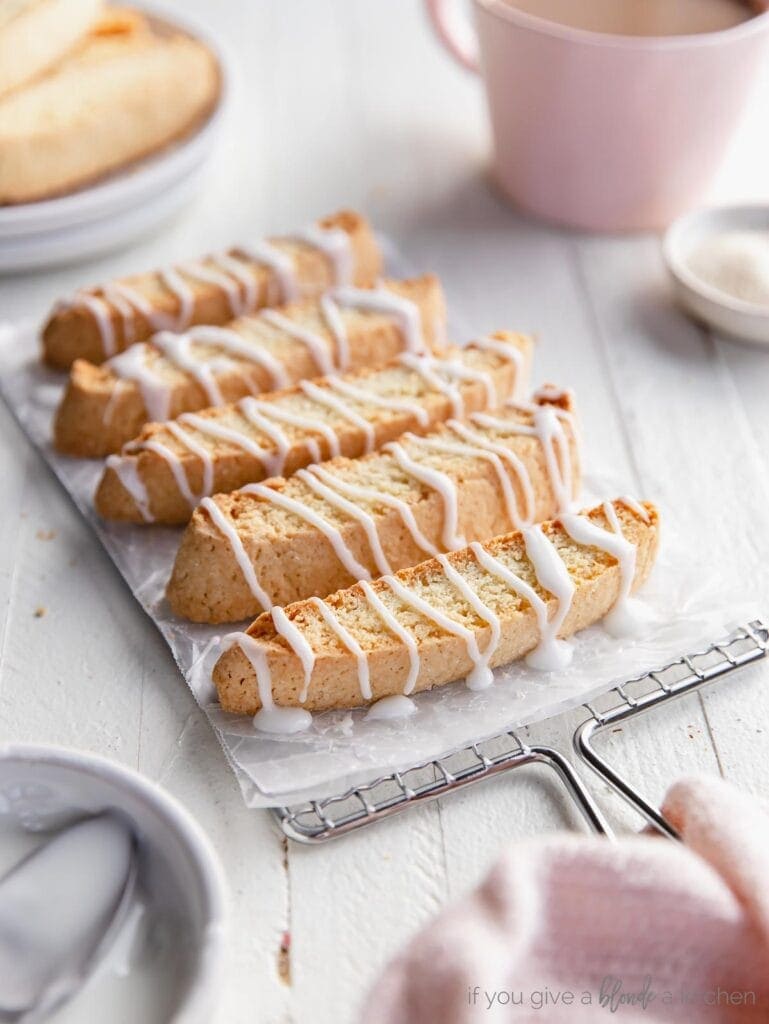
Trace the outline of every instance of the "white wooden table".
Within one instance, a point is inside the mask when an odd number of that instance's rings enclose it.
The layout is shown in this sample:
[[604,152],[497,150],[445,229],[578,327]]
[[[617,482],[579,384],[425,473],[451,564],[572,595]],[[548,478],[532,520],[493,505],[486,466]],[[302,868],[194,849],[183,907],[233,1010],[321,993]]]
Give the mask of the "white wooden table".
[[[478,332],[507,326],[535,330],[541,339],[536,376],[576,387],[593,465],[607,465],[638,495],[653,498],[686,523],[698,560],[723,574],[769,596],[769,419],[766,405],[769,355],[707,337],[671,307],[657,237],[594,238],[564,233],[526,221],[499,202],[484,178],[488,139],[481,92],[471,77],[455,69],[433,43],[415,0],[221,0],[176,2],[216,21],[240,68],[230,129],[207,194],[159,236],[100,263],[0,281],[1,317],[42,314],[53,299],[78,284],[184,257],[251,233],[287,228],[344,204],[362,209],[399,241],[418,267],[441,273],[451,302]],[[224,863],[232,894],[232,931],[228,981],[217,1020],[227,1024],[352,1021],[367,986],[388,956],[447,900],[476,882],[504,843],[573,823],[558,791],[534,771],[472,790],[320,849],[288,848],[264,812],[247,812],[211,731],[179,676],[168,651],[65,496],[4,409],[0,407],[0,597],[4,612],[0,658],[0,738],[76,745],[136,767],[184,801],[211,837]],[[672,778],[692,770],[719,772],[751,791],[767,793],[769,670],[753,669],[737,683],[695,696],[611,739],[615,760],[656,800]],[[758,195],[769,164],[761,106],[769,101],[769,72],[717,186],[719,196]],[[624,821],[620,805],[605,794],[610,813]],[[285,932],[291,935],[290,956],[279,954]]]

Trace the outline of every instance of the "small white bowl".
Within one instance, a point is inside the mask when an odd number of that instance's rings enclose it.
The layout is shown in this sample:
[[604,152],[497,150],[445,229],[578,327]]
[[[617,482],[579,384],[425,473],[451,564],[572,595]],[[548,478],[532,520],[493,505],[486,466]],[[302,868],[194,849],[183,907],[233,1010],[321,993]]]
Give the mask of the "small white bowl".
[[699,210],[685,215],[675,221],[665,235],[663,246],[664,257],[671,276],[677,298],[683,307],[697,319],[728,336],[760,345],[769,345],[769,310],[761,306],[732,297],[702,280],[690,267],[690,257],[697,246],[705,239],[716,234],[738,230],[769,230],[769,205],[746,205]]
[[154,910],[179,924],[174,932],[183,948],[172,999],[174,1007],[168,1019],[169,1024],[208,1024],[212,1017],[223,973],[225,940],[225,885],[217,857],[199,826],[174,798],[139,774],[100,757],[65,748],[19,744],[0,745],[0,821],[29,832],[49,831],[85,815],[114,808],[131,821],[139,842],[139,884]]

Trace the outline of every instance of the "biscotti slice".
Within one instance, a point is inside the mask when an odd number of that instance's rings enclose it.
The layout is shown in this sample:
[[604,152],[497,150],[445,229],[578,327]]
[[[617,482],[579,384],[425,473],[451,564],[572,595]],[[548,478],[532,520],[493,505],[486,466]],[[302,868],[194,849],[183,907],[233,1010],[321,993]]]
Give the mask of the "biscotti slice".
[[40,77],[0,99],[0,203],[29,202],[69,192],[92,182],[189,134],[205,120],[217,103],[220,91],[220,70],[215,56],[204,44],[167,23],[132,11],[108,13],[106,25],[98,24],[70,53]]
[[80,359],[75,362],[54,423],[54,443],[62,453],[95,457],[117,452],[150,421],[164,421],[189,412],[274,390],[324,374],[381,365],[403,352],[423,353],[444,340],[445,308],[440,282],[433,275],[406,281],[390,281],[375,289],[336,288],[315,299],[241,318],[224,327],[198,325],[182,335],[162,332],[134,346],[98,367]]
[[0,97],[20,86],[32,81],[65,56],[76,46],[94,23],[103,8],[103,0],[3,0],[0,4]]
[[120,279],[103,285],[82,289],[56,305],[42,332],[44,358],[50,365],[67,369],[78,357],[97,364],[164,328],[180,332],[195,324],[222,325],[237,317],[267,307],[316,297],[333,285],[373,286],[381,272],[381,255],[370,224],[356,212],[342,211],[286,236],[235,246],[227,252],[190,260],[173,267]]
[[166,423],[150,424],[118,454],[109,457],[94,500],[102,517],[140,523],[180,524],[187,522],[201,498],[276,476],[288,476],[310,463],[342,455],[351,459],[369,453],[409,431],[422,434],[448,419],[495,407],[528,391],[532,344],[530,338],[505,331],[461,349],[447,350],[443,356],[404,355],[380,369],[304,382],[290,389],[179,417]]
[[493,682],[491,670],[525,656],[531,667],[552,671],[567,667],[572,649],[563,639],[605,618],[605,625],[614,635],[632,632],[633,602],[628,596],[645,581],[655,561],[659,532],[658,513],[654,506],[620,498],[578,515],[572,514],[457,551],[371,583],[359,584],[325,598],[300,602],[262,614],[245,632],[229,636],[212,675],[224,711],[252,715],[265,708],[254,724],[275,731],[288,731],[307,722],[279,710],[302,708],[313,711],[360,706],[391,696],[412,694],[465,677],[470,688],[481,689]]
[[216,623],[249,618],[274,605],[328,594],[359,581],[412,566],[428,557],[544,519],[569,506],[577,494],[580,476],[576,432],[569,394],[549,391],[530,405],[509,405],[491,414],[473,413],[464,423],[454,420],[423,437],[407,434],[373,454],[354,460],[339,458],[298,471],[289,480],[276,479],[202,501],[184,533],[166,594],[175,613],[195,621]]

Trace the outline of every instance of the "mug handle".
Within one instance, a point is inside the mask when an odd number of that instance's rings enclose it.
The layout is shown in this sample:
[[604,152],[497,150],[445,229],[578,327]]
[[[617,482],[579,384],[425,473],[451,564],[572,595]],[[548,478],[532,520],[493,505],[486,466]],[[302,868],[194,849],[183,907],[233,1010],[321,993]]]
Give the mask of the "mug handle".
[[425,0],[428,16],[439,39],[458,63],[468,70],[479,73],[478,41],[469,19],[460,14],[455,0]]

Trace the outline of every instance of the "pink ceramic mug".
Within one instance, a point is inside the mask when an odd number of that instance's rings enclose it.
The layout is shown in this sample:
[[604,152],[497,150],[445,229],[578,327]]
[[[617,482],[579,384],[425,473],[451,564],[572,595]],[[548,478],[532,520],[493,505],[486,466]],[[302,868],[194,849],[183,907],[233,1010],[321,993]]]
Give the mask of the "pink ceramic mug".
[[470,25],[463,22],[452,0],[425,0],[440,39],[464,66],[481,72],[485,81],[495,144],[495,176],[502,189],[519,207],[550,220],[591,230],[610,231],[662,227],[699,200],[715,173],[769,40],[769,14],[766,10],[731,28],[703,34],[656,37],[610,35],[566,27],[522,12],[502,0],[474,0],[477,39]]

